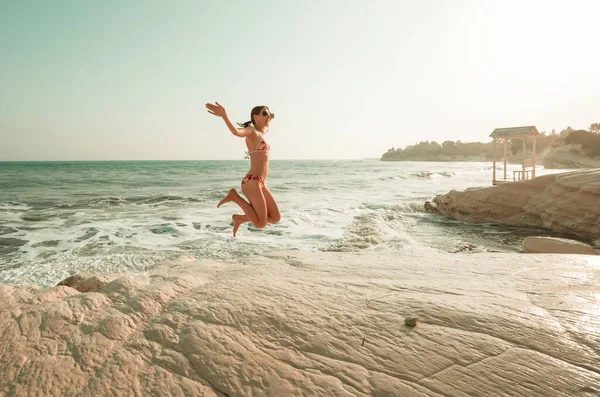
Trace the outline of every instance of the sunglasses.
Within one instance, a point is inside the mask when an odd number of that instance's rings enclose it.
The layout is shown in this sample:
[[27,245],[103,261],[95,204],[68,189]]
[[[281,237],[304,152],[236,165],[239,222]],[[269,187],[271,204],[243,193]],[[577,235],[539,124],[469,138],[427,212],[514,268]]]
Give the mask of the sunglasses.
[[268,117],[272,119],[275,118],[275,114],[274,113],[270,113],[264,110],[262,112],[262,116],[264,116]]

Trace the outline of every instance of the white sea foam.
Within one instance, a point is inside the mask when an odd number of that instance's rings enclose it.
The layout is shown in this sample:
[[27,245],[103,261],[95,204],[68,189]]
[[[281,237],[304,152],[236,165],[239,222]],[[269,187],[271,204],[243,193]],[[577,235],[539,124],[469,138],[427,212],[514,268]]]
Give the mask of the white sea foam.
[[452,252],[464,246],[487,247],[499,251],[517,251],[519,238],[510,239],[512,231],[493,226],[482,227],[453,222],[424,213],[423,202],[449,190],[491,185],[490,163],[381,162],[376,160],[353,161],[273,161],[267,184],[277,199],[282,215],[281,222],[259,230],[248,224],[242,225],[235,240],[231,237],[231,215],[242,211],[232,202],[217,209],[216,204],[232,186],[239,189],[239,180],[247,170],[246,162],[164,162],[118,163],[52,163],[51,168],[35,164],[10,166],[22,168],[6,172],[0,167],[0,185],[7,187],[0,192],[0,282],[16,283],[23,282],[50,284],[73,272],[114,270],[141,271],[154,263],[186,255],[198,258],[235,258],[281,250],[315,251],[326,250],[382,250],[401,251],[417,247]]

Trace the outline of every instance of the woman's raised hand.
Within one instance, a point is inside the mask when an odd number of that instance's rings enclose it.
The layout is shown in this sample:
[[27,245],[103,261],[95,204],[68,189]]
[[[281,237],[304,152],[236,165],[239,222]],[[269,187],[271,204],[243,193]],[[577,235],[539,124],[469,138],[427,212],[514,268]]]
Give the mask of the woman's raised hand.
[[225,108],[222,106],[217,102],[214,103],[216,104],[207,103],[206,106],[207,110],[208,108],[208,112],[216,116],[220,117],[224,117],[226,114]]

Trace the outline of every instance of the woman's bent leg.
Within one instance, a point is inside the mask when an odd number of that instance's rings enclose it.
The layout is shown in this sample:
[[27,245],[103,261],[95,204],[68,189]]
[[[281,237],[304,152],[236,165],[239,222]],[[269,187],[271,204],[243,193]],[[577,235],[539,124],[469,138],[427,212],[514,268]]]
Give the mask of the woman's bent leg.
[[242,184],[242,190],[250,202],[250,203],[240,196],[235,189],[231,189],[225,198],[218,203],[217,207],[219,207],[223,204],[233,201],[243,210],[248,219],[255,227],[260,228],[266,226],[267,222],[266,206],[265,199],[258,181],[250,181]]
[[268,223],[276,223],[281,220],[281,216],[279,208],[277,203],[274,197],[269,189],[265,186],[263,186],[262,189],[265,200],[267,206],[267,210],[268,218],[267,216]]
[[[267,208],[267,223],[273,224],[278,222],[281,220],[281,216],[280,211],[278,205],[271,192],[266,186],[262,186],[262,190],[265,201]],[[232,218],[233,224],[233,236],[235,237],[238,229],[243,223],[251,221],[246,215],[233,214]]]
[[248,212],[243,208],[242,208],[251,223],[258,228],[264,228],[267,224],[267,207],[264,195],[262,191],[262,185],[257,181],[249,181],[241,185],[244,194],[250,202],[249,206],[253,209],[252,213]]
[[[245,201],[239,194],[236,189],[232,188],[224,198],[217,204],[217,208],[224,204],[232,201],[236,203],[241,207],[240,201]],[[248,204],[247,201],[246,204]]]
[[256,212],[250,203],[249,203],[243,198],[239,194],[235,189],[231,189],[225,198],[220,201],[217,205],[217,208],[224,204],[228,202],[235,202],[243,210],[245,214],[253,224],[259,221],[257,217]]

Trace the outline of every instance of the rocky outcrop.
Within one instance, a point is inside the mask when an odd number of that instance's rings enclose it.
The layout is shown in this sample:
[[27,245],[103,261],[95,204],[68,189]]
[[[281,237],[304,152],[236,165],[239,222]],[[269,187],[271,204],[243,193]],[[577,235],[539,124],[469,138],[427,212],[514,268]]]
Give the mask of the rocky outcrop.
[[575,254],[594,255],[595,253],[593,247],[578,241],[568,239],[540,236],[528,236],[523,241],[523,251],[526,253],[550,253]]
[[476,222],[489,222],[513,225],[524,225],[549,229],[562,233],[578,235],[586,239],[600,239],[600,169],[589,170],[546,175],[526,181],[502,184],[492,187],[469,189],[465,191],[454,191],[435,197],[432,202],[427,202],[424,207],[429,211],[463,221]]
[[573,169],[596,168],[600,168],[600,158],[592,158],[586,156],[580,145],[571,144],[551,149],[549,152],[544,155],[541,161],[545,168],[550,169]]
[[[232,262],[195,261],[165,264],[144,275],[84,275],[71,277],[52,289],[0,285],[0,396],[314,396],[549,396],[593,396],[600,392],[600,326],[596,310],[600,271],[581,256],[566,257],[512,254],[405,254],[299,253],[286,252]],[[407,315],[419,319],[405,326]]]
[[566,133],[561,132],[560,137],[546,150],[540,155],[540,162],[548,169],[600,168],[600,134],[584,130],[573,130],[569,129]]

